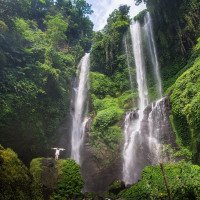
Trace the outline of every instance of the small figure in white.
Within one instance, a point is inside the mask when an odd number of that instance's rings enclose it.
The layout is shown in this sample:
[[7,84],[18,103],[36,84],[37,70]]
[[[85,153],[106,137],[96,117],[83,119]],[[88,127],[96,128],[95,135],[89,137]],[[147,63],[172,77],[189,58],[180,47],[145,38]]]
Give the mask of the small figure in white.
[[60,151],[64,151],[66,149],[62,148],[51,148],[55,150],[55,160],[58,160],[59,159]]

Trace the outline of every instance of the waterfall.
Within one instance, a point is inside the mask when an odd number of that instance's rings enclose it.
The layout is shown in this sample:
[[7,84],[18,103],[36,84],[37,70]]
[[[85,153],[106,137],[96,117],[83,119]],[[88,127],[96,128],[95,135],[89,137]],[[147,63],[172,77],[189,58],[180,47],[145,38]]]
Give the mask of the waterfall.
[[131,36],[133,47],[133,52],[135,60],[136,72],[136,76],[138,87],[139,99],[139,103],[138,101],[139,106],[138,106],[140,111],[144,110],[144,109],[148,104],[148,92],[147,88],[146,75],[144,63],[144,59],[142,46],[141,29],[140,23],[136,21],[136,22],[133,23],[130,28],[131,30]]
[[76,162],[80,164],[81,162],[80,152],[82,145],[84,141],[85,126],[86,126],[88,119],[84,116],[86,116],[87,108],[87,101],[86,103],[88,92],[88,82],[90,63],[90,54],[86,53],[84,57],[82,59],[79,65],[79,75],[78,86],[74,88],[75,94],[74,105],[73,120],[71,138],[71,158],[75,160]]
[[162,87],[160,74],[158,58],[155,43],[153,31],[152,20],[150,14],[147,12],[144,18],[145,26],[144,24],[144,29],[147,36],[148,50],[150,54],[150,57],[151,61],[154,71],[154,77],[155,75],[158,96],[160,99],[162,96]]
[[[157,54],[153,33],[152,27],[152,23],[151,18],[149,13],[146,13],[144,27],[142,27],[138,21],[132,23],[130,27],[134,59],[135,63],[136,73],[136,77],[138,88],[138,92],[139,96],[138,101],[138,110],[127,113],[125,118],[124,125],[124,135],[125,139],[123,151],[123,179],[126,185],[131,184],[135,182],[140,178],[140,174],[142,170],[146,165],[159,163],[161,155],[160,153],[162,146],[161,142],[162,138],[166,133],[167,128],[165,128],[168,119],[167,118],[165,106],[165,98],[161,98],[162,96],[162,87]],[[158,96],[160,99],[153,103],[149,104],[148,88],[147,83],[146,72],[146,68],[144,59],[143,46],[146,42],[149,53],[152,65],[156,84]],[[142,31],[144,30],[147,37],[145,43],[143,43],[142,36]],[[125,43],[125,49],[127,54],[127,43]],[[128,62],[128,67],[130,67],[130,62]]]
[[145,69],[143,57],[142,43],[141,34],[141,27],[139,22],[135,22],[130,26],[131,32],[131,36],[133,47],[133,52],[135,60],[136,72],[136,76],[138,87],[139,99],[138,104],[139,110],[134,112],[136,116],[134,120],[132,120],[132,117],[133,113],[127,113],[125,119],[125,126],[124,130],[125,136],[125,142],[123,152],[124,163],[123,164],[123,178],[126,184],[131,184],[136,177],[134,175],[133,170],[137,167],[135,164],[134,160],[138,159],[136,155],[137,152],[136,145],[137,140],[140,136],[140,128],[143,117],[143,112],[144,108],[148,105],[148,94]]
[[157,101],[151,104],[151,111],[149,114],[148,123],[149,121],[149,147],[151,154],[151,162],[152,164],[161,162],[162,156],[164,155],[161,155],[162,145],[160,144],[161,138],[159,138],[165,135],[165,128],[164,128],[168,122],[167,116],[165,110],[165,98],[162,98]]

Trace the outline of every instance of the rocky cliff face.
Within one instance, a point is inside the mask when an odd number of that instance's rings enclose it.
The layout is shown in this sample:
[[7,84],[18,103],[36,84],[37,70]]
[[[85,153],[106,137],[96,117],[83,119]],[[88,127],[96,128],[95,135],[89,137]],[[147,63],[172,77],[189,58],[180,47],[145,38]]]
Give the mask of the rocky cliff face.
[[[95,149],[95,147],[91,145],[90,138],[91,138],[90,131],[90,127],[91,123],[89,123],[87,127],[87,131],[83,148],[82,149],[82,156],[83,160],[81,168],[81,171],[85,181],[84,191],[88,192],[92,192],[101,193],[107,189],[110,184],[114,181],[122,178],[122,166],[123,162],[122,155],[122,146],[119,147],[116,152],[110,152],[105,144],[101,149]],[[155,102],[145,108],[144,112],[144,116],[141,125],[141,134],[137,136],[138,140],[136,149],[138,149],[137,156],[141,159],[133,161],[137,167],[136,171],[133,171],[134,174],[140,174],[141,170],[146,166],[157,162],[157,160],[154,161],[151,157],[152,156],[152,152],[148,143],[149,139],[149,119],[156,102]],[[171,109],[168,96],[159,102],[159,106],[162,107],[160,115],[161,120],[154,118],[155,122],[154,127],[159,126],[161,132],[158,136],[160,143],[165,144],[170,144],[175,145],[175,138],[170,122],[169,117],[171,113]],[[137,111],[132,111],[130,116],[132,121],[138,118]],[[140,175],[136,178],[139,179]]]
[[122,173],[122,159],[121,155],[120,146],[117,150],[117,152],[111,152],[106,145],[102,146],[103,148],[98,150],[93,146],[90,143],[90,138],[89,134],[85,141],[84,147],[82,153],[83,160],[81,168],[81,171],[85,181],[84,191],[87,192],[91,192],[100,193],[104,192],[113,181],[117,180],[122,178],[121,171]]

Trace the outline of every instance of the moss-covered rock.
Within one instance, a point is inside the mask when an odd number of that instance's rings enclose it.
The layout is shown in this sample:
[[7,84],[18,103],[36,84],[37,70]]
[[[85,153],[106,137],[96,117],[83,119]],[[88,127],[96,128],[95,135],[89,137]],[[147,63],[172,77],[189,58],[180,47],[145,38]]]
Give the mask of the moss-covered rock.
[[78,198],[82,196],[81,191],[83,187],[83,180],[80,173],[80,167],[72,160],[61,160],[55,161],[54,159],[50,158],[37,158],[32,160],[30,167],[30,171],[33,177],[32,189],[34,193],[34,198],[37,200],[49,199],[56,200],[61,200],[74,198]]
[[107,191],[105,192],[104,196],[107,198],[116,199],[116,198],[120,192],[126,188],[125,185],[125,183],[124,182],[120,180],[117,180],[115,181],[109,186]]
[[[198,149],[200,142],[200,111],[199,113],[200,107],[200,89],[199,91],[200,85],[200,59],[199,54],[196,59],[194,59],[192,67],[190,68],[179,77],[173,87],[172,93],[170,98],[172,106],[173,120],[174,128],[178,138],[180,142],[181,140],[182,145],[189,147],[193,151],[194,157],[194,161],[200,163],[200,149]],[[200,40],[196,47],[194,54],[200,51]]]
[[12,150],[8,148],[4,149],[1,145],[0,147],[0,200],[25,200],[32,199],[31,193],[31,189],[30,184],[31,186],[31,181],[28,170],[18,157],[16,153]]
[[56,167],[56,163],[54,159],[49,158],[36,158],[31,161],[30,167],[30,171],[33,178],[32,187],[33,192],[35,200],[49,199],[52,194],[56,188],[57,181],[58,177],[58,173]]

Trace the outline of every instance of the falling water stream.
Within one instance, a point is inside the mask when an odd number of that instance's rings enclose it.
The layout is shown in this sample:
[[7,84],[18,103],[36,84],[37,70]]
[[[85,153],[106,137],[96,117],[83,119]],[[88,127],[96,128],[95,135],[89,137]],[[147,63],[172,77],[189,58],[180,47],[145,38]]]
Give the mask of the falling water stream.
[[74,88],[75,92],[74,104],[73,121],[71,137],[71,158],[75,160],[77,163],[81,164],[81,162],[80,151],[84,141],[85,126],[86,126],[88,119],[87,117],[86,119],[87,106],[86,99],[87,101],[88,91],[88,80],[90,64],[90,54],[86,53],[84,57],[82,59],[79,65],[79,76],[78,83],[77,87]]
[[150,14],[147,12],[144,18],[145,23],[144,28],[145,32],[147,36],[148,45],[148,49],[150,53],[150,58],[153,66],[155,79],[157,84],[156,83],[157,88],[158,96],[160,99],[162,96],[162,86],[160,73],[157,52],[155,44],[154,36],[153,31],[152,20]]
[[[152,21],[149,13],[147,13],[145,17],[145,22],[143,28],[138,21],[133,22],[130,28],[132,43],[136,72],[136,77],[138,88],[138,94],[139,98],[138,103],[138,110],[132,111],[127,113],[125,118],[124,127],[124,131],[125,139],[123,151],[123,179],[126,185],[131,184],[135,182],[140,178],[140,174],[142,170],[146,165],[151,164],[157,163],[160,156],[160,150],[162,145],[160,143],[160,138],[162,134],[162,130],[166,122],[164,99],[162,96],[162,87],[157,53],[153,34],[152,25]],[[161,99],[149,105],[148,87],[147,83],[146,72],[146,68],[144,59],[142,35],[143,31],[144,31],[147,37],[146,38],[147,47],[151,57],[151,61],[153,68],[154,75],[156,83],[157,91],[157,96]],[[127,50],[127,43],[124,44]]]
[[136,72],[136,76],[138,87],[139,98],[138,107],[139,109],[136,114],[137,116],[134,121],[131,119],[132,113],[127,113],[125,120],[125,127],[124,131],[125,135],[125,141],[123,153],[124,160],[123,167],[123,180],[124,180],[126,184],[131,184],[135,178],[134,174],[132,170],[134,170],[136,166],[135,167],[136,162],[133,162],[137,159],[136,152],[137,151],[135,141],[136,143],[136,138],[139,137],[140,129],[141,122],[143,118],[143,112],[144,108],[148,105],[148,94],[145,69],[143,57],[142,43],[141,34],[141,28],[140,23],[136,21],[132,24],[130,28],[131,32],[131,36],[133,48],[133,52],[135,60]]

